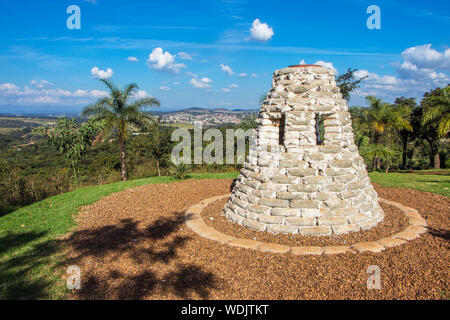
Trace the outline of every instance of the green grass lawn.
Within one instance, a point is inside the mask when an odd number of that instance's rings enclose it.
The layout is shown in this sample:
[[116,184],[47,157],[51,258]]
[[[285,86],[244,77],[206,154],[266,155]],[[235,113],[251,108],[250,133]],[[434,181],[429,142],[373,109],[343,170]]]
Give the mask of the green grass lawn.
[[[430,170],[415,171],[412,173],[389,173],[371,172],[369,175],[372,181],[386,187],[398,187],[416,189],[422,191],[435,193],[450,197],[450,169],[434,169]],[[438,174],[427,174],[431,172],[443,172]]]
[[[108,195],[129,188],[147,184],[166,183],[178,181],[171,177],[153,177],[149,178],[115,183],[107,185],[93,186],[78,189],[68,193],[57,195],[18,210],[0,218],[0,299],[54,299],[63,298],[67,291],[64,283],[61,279],[62,275],[60,265],[64,263],[63,251],[60,243],[56,240],[61,236],[69,232],[75,228],[74,216],[80,206],[91,204]],[[237,173],[200,174],[191,174],[192,179],[224,179],[237,177]]]
[[[0,299],[57,299],[64,298],[68,291],[62,278],[65,262],[63,247],[57,239],[74,229],[76,225],[74,219],[79,207],[93,203],[105,196],[129,188],[147,184],[166,183],[178,181],[170,177],[153,177],[149,178],[96,186],[92,186],[75,190],[71,192],[55,196],[18,210],[0,218]],[[386,187],[401,187],[410,188],[442,194],[450,197],[450,169],[443,174],[435,175],[427,175],[423,172],[413,173],[369,173],[372,181]],[[192,179],[224,179],[237,177],[237,172],[217,173],[191,174]]]

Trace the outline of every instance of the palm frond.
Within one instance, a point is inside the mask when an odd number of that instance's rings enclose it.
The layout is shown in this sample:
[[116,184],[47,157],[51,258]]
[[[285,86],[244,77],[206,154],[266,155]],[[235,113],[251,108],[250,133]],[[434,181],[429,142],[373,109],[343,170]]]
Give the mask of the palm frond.
[[148,132],[152,130],[152,128],[156,127],[157,123],[155,119],[149,114],[138,112],[137,113],[133,112],[128,115],[127,120],[129,123],[135,126],[141,130]]
[[110,92],[115,92],[120,91],[117,87],[111,80],[107,79],[100,79],[100,81],[104,83],[110,90]]
[[144,109],[152,107],[158,107],[160,106],[160,102],[158,99],[151,97],[144,97],[146,98],[141,98],[136,100],[128,106],[131,108],[138,110],[139,109]]
[[139,90],[139,86],[135,83],[129,83],[123,90],[123,100],[126,101],[127,101],[129,97],[131,97],[133,93],[137,90]]
[[438,131],[439,137],[446,137],[447,135],[450,131],[450,113],[446,113],[439,123]]
[[84,116],[95,116],[99,118],[103,118],[112,113],[111,107],[112,109],[113,102],[110,97],[104,97],[102,98],[101,98],[93,104],[89,105],[83,109],[82,114]]
[[429,122],[431,122],[437,119],[441,116],[441,111],[439,107],[438,106],[434,106],[430,107],[426,106],[424,110],[423,115],[422,123],[425,124]]

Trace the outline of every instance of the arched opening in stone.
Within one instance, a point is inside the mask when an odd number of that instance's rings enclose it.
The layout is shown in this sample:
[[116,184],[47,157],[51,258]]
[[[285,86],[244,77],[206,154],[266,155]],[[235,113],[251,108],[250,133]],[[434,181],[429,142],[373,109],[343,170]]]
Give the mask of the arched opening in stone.
[[315,120],[315,124],[316,144],[318,145],[322,145],[324,142],[325,129],[324,122],[324,116],[318,113],[316,113]]

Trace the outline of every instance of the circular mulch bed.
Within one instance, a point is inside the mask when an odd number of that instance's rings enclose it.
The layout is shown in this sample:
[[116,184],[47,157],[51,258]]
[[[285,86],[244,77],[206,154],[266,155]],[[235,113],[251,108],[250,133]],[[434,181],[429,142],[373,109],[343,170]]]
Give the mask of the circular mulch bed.
[[[302,256],[255,251],[226,245],[200,237],[184,225],[184,213],[189,207],[207,198],[229,193],[232,180],[189,180],[169,184],[147,185],[123,191],[106,197],[94,204],[83,208],[78,217],[78,229],[66,238],[68,246],[66,266],[75,264],[80,267],[82,274],[82,289],[71,294],[70,298],[81,299],[321,299],[434,299],[449,298],[449,242],[450,220],[449,210],[450,200],[443,196],[408,189],[375,187],[379,196],[416,209],[428,223],[428,232],[400,246],[385,249],[382,253],[366,253],[311,256]],[[401,229],[404,222],[395,209],[386,208],[389,212],[383,224],[360,234],[361,240],[371,240],[377,227],[380,236],[390,227]],[[367,267],[377,265],[381,270],[381,290],[367,290]],[[327,239],[336,244],[355,239]],[[321,239],[293,240],[288,237],[286,241],[322,241]],[[218,201],[211,206],[221,207]]]
[[308,236],[281,234],[273,234],[266,232],[262,232],[254,231],[227,220],[222,211],[228,199],[224,198],[216,201],[206,207],[200,214],[207,225],[223,233],[234,237],[254,240],[267,243],[275,243],[290,246],[329,246],[346,245],[364,241],[375,241],[390,236],[395,233],[402,231],[409,226],[408,220],[401,210],[391,205],[380,203],[385,213],[385,219],[375,227],[369,230],[342,235],[320,236]]

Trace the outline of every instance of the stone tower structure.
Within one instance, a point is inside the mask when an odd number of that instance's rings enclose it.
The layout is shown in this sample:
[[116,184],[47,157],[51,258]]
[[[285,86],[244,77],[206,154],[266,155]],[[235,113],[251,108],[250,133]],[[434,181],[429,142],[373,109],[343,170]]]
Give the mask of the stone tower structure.
[[377,195],[370,182],[363,159],[359,154],[353,138],[351,118],[346,102],[335,82],[334,71],[322,66],[312,65],[298,65],[274,71],[272,87],[260,109],[254,147],[233,187],[231,195],[224,209],[227,218],[241,225],[255,230],[282,233],[308,235],[321,235],[342,234],[372,228],[384,218],[384,213],[378,202]]

